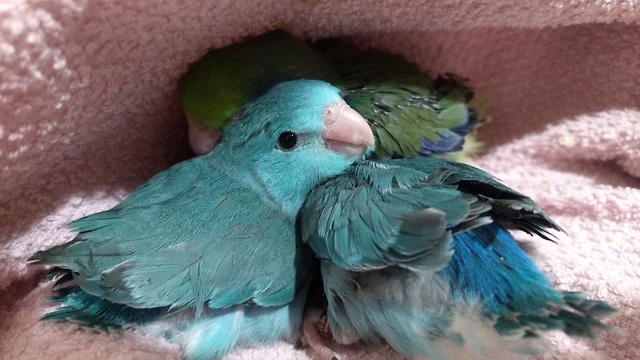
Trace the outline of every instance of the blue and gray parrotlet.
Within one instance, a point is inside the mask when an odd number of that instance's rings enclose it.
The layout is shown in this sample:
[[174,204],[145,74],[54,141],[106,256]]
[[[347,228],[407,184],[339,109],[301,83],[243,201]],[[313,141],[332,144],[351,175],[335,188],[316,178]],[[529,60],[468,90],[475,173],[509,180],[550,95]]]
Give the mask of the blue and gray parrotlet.
[[325,294],[328,302],[327,319],[333,339],[342,344],[383,339],[396,351],[410,359],[423,358],[431,360],[476,359],[514,359],[519,356],[526,357],[546,350],[541,334],[557,329],[571,336],[598,339],[597,329],[610,329],[600,321],[616,312],[614,308],[602,301],[587,299],[585,294],[555,289],[552,284],[514,240],[508,229],[516,229],[550,240],[550,230],[560,230],[559,226],[545,215],[531,199],[504,185],[486,172],[471,166],[434,157],[356,162],[343,174],[327,181],[313,190],[302,207],[299,220],[302,236],[321,260],[321,272]]

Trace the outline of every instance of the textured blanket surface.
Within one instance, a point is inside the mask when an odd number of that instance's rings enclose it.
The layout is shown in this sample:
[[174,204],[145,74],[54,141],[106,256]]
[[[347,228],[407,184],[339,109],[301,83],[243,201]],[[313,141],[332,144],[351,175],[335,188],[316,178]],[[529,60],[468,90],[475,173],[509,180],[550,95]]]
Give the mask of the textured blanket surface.
[[[518,238],[532,242],[538,263],[560,288],[586,291],[619,307],[622,313],[610,322],[619,331],[605,335],[602,346],[559,336],[552,337],[553,350],[545,359],[639,359],[640,353],[640,6],[636,0],[595,0],[499,1],[465,0],[288,1],[176,0],[149,1],[99,0],[5,0],[0,3],[0,329],[0,359],[180,359],[177,347],[132,331],[115,334],[100,334],[68,324],[37,323],[45,309],[49,287],[37,285],[42,270],[27,268],[24,261],[34,252],[74,237],[64,226],[71,220],[112,206],[154,174],[188,155],[186,125],[178,103],[177,86],[181,74],[211,46],[219,47],[282,24],[307,39],[347,34],[363,44],[382,46],[404,55],[433,72],[453,71],[471,79],[493,120],[480,130],[488,151],[472,163],[494,173],[507,184],[531,196],[568,231],[554,244],[518,234]],[[266,347],[234,351],[227,359],[308,359],[310,354],[283,342]],[[348,351],[350,358],[391,358],[384,347],[370,346]]]

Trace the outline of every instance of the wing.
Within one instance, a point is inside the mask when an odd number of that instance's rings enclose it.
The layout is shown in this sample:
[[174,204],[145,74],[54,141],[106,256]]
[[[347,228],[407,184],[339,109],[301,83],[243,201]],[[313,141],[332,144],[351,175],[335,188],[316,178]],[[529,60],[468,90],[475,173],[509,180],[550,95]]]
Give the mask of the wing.
[[372,162],[360,162],[351,167],[347,173],[332,179],[315,189],[308,197],[300,213],[300,225],[302,237],[321,259],[328,260],[345,269],[359,271],[397,265],[409,268],[436,268],[444,266],[450,258],[451,228],[463,222],[473,222],[489,208],[472,196],[465,195],[452,188],[428,179],[425,173],[409,168],[377,164]]
[[491,206],[490,216],[495,221],[508,228],[521,230],[530,234],[535,234],[546,240],[552,240],[553,236],[548,230],[563,231],[561,227],[548,217],[532,199],[503,184],[494,177],[480,169],[465,164],[438,158],[425,158],[386,160],[381,163],[399,165],[409,167],[429,174],[433,177],[437,177],[445,185],[454,186],[463,193],[472,194],[478,197]]
[[474,113],[462,102],[452,103],[438,98],[433,90],[415,85],[396,83],[385,83],[383,84],[372,84],[346,91],[343,96],[346,102],[363,116],[369,123],[372,128],[377,139],[375,154],[380,158],[398,155],[410,157],[420,154],[425,155],[437,154],[457,151],[461,150],[464,142],[464,136],[473,131],[476,120]]
[[194,307],[200,312],[206,303],[209,307],[218,308],[248,302],[266,306],[285,304],[291,300],[310,275],[306,270],[312,254],[299,246],[295,237],[293,220],[283,216],[273,207],[267,206],[259,195],[219,172],[201,157],[179,164],[159,174],[113,209],[86,217],[71,224],[80,234],[71,242],[37,254],[31,259],[37,263],[56,265],[73,271],[76,283],[85,291],[113,302],[137,308],[152,308],[169,306],[173,308]]
[[503,227],[495,222],[466,232],[456,234],[453,241],[454,254],[449,265],[440,272],[450,285],[451,293],[454,299],[472,299],[479,300],[485,316],[493,319],[495,328],[502,336],[517,337],[537,337],[542,331],[561,330],[571,336],[578,336],[598,339],[596,329],[610,329],[599,320],[614,314],[616,310],[605,302],[587,299],[586,294],[558,291]]
[[316,47],[332,61],[340,77],[339,85],[344,91],[343,96],[346,102],[368,120],[378,140],[374,155],[380,158],[398,155],[410,157],[420,154],[427,155],[448,153],[462,150],[465,136],[472,133],[477,125],[484,120],[477,118],[475,111],[471,109],[469,103],[473,97],[473,90],[458,76],[451,74],[440,76],[433,81],[426,72],[421,71],[419,67],[400,56],[380,49],[372,49],[361,51],[354,46],[338,39],[330,39],[316,43]]

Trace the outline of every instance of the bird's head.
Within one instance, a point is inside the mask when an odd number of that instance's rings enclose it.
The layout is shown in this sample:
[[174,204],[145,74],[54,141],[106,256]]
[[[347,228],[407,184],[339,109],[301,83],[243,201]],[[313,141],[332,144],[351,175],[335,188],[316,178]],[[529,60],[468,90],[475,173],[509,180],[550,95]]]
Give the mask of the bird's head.
[[303,196],[320,182],[343,172],[354,162],[374,148],[374,136],[366,120],[344,102],[338,89],[325,82],[313,80],[296,80],[280,83],[262,96],[246,104],[232,119],[231,125],[226,130],[221,142],[207,157],[230,158],[247,169],[252,169],[253,175],[277,198],[295,198]]

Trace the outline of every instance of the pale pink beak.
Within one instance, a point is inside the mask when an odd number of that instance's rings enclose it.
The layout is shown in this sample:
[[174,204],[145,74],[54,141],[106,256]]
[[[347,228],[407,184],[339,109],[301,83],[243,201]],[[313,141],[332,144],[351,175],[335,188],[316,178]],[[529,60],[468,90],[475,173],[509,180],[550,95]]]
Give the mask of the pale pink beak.
[[211,129],[205,125],[197,122],[189,121],[189,140],[191,148],[197,156],[200,156],[208,153],[219,143],[220,139],[221,131]]
[[369,125],[366,120],[343,100],[331,104],[325,109],[324,122],[326,128],[322,135],[326,147],[331,150],[342,154],[350,158],[358,158],[363,156],[367,150],[373,149],[375,145],[375,141],[373,133]]

